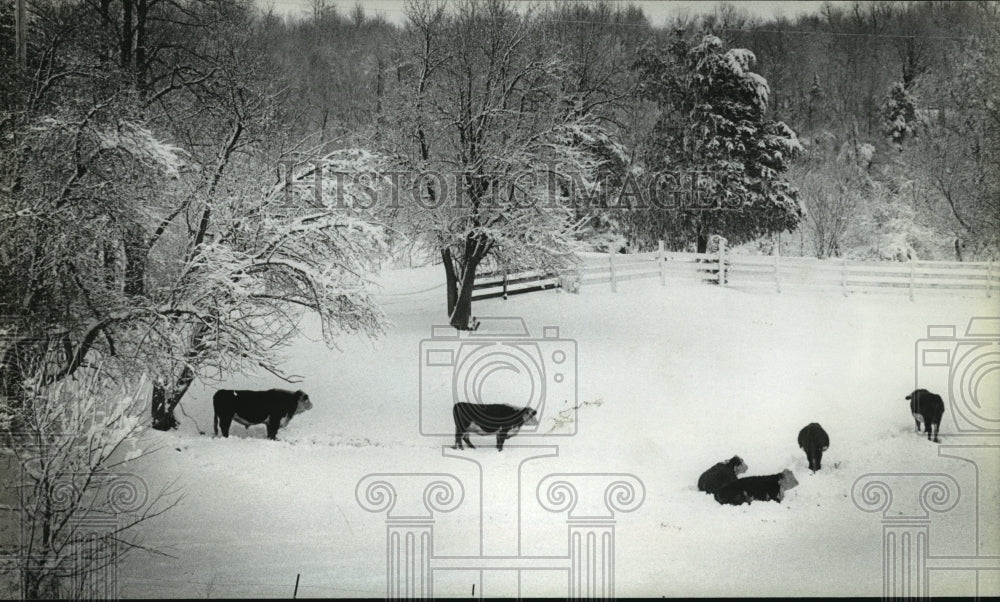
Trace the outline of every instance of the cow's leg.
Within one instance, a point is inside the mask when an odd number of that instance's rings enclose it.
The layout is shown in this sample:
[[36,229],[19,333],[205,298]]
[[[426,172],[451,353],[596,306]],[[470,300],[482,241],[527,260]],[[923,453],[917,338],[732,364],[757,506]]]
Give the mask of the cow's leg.
[[[939,423],[929,423],[928,426],[928,436],[933,442],[937,443],[939,442],[938,435],[939,427]],[[933,431],[933,438],[931,438],[931,434]]]
[[270,416],[266,422],[267,434],[267,438],[271,440],[276,440],[276,435],[278,431],[280,422],[280,418],[275,416]]
[[463,439],[466,445],[471,449],[475,449],[475,446],[472,444],[468,433],[465,433]]
[[921,418],[919,414],[914,413],[913,415],[915,422],[915,432],[917,433],[921,432],[920,425]]
[[504,442],[507,438],[507,431],[502,429],[503,430],[498,431],[497,438],[497,447],[498,451],[502,451],[503,446]]
[[231,424],[232,420],[232,416],[224,416],[219,417],[219,428],[224,438],[228,438]]
[[462,436],[461,432],[456,432],[454,446],[453,444],[452,449],[463,449],[462,442]]

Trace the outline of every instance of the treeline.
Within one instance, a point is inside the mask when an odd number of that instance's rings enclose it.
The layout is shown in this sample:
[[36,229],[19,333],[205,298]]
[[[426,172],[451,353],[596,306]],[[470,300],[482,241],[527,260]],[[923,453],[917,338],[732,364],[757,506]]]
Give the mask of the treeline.
[[[753,68],[769,85],[768,115],[794,129],[806,150],[789,175],[808,211],[799,228],[783,238],[784,253],[826,256],[845,254],[879,260],[911,256],[940,259],[986,258],[997,254],[998,210],[996,188],[978,189],[970,184],[996,181],[996,109],[985,106],[997,66],[994,44],[1000,24],[1000,8],[996,2],[893,2],[817,3],[814,11],[794,19],[753,17],[737,3],[720,5],[705,15],[680,15],[654,28],[637,4],[552,2],[533,12],[549,51],[569,59],[575,67],[570,87],[597,104],[635,165],[651,163],[643,154],[657,116],[637,90],[640,83],[633,69],[645,44],[669,45],[671,39],[715,35],[731,48],[747,48],[757,57]],[[413,24],[397,27],[357,6],[346,12],[316,1],[312,14],[268,21],[276,52],[304,112],[294,126],[300,134],[322,132],[325,141],[364,128],[386,127],[384,99],[409,61],[404,41]],[[670,238],[670,225],[659,223],[660,233],[629,233],[627,216],[615,220],[625,243],[641,246],[660,236]],[[902,86],[902,101],[911,103],[910,124],[891,114],[894,86]],[[674,248],[692,242],[693,238],[669,240]],[[964,144],[969,146],[957,154],[942,149]],[[909,141],[900,139],[900,131],[914,134]],[[757,246],[767,250],[772,242],[769,238]]]

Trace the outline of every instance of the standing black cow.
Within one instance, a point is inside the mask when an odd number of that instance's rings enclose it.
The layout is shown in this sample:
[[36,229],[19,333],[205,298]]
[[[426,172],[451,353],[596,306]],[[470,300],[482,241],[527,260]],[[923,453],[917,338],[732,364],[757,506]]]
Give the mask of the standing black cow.
[[724,486],[738,479],[738,475],[747,471],[748,467],[746,463],[737,455],[725,461],[717,463],[702,474],[699,479],[697,485],[699,490],[711,494],[715,493]]
[[308,395],[302,391],[291,391],[280,389],[272,389],[264,391],[242,390],[218,390],[213,397],[214,415],[214,431],[217,436],[221,427],[223,437],[228,437],[231,423],[235,421],[247,428],[251,425],[265,423],[268,439],[274,440],[279,427],[285,427],[294,415],[301,413],[313,407]]
[[453,408],[453,416],[456,432],[454,449],[463,449],[462,440],[471,448],[475,449],[469,438],[469,432],[475,432],[482,435],[497,432],[497,451],[502,451],[504,441],[516,435],[523,425],[537,425],[536,410],[529,407],[519,408],[504,404],[479,404],[463,402],[457,402]]
[[791,470],[787,469],[780,473],[771,475],[740,478],[717,491],[714,496],[715,500],[721,504],[740,505],[744,503],[749,504],[753,501],[783,501],[784,492],[799,485]]
[[810,423],[801,430],[798,435],[798,443],[800,448],[805,451],[810,469],[814,472],[820,470],[822,455],[828,449],[830,442],[828,435],[819,423]]
[[910,400],[910,409],[915,421],[915,430],[919,434],[922,421],[929,440],[939,443],[938,434],[940,424],[944,411],[944,402],[940,396],[925,389],[916,389],[904,399]]

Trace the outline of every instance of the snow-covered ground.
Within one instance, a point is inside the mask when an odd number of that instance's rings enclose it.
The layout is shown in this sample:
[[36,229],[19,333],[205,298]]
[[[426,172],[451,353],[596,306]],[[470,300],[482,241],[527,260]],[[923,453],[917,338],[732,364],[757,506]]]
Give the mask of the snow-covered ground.
[[[421,345],[457,349],[461,341],[429,341],[432,325],[445,323],[440,266],[386,272],[381,300],[392,325],[379,340],[345,340],[341,351],[326,350],[318,336],[296,342],[285,369],[304,377],[299,387],[310,394],[315,409],[294,418],[276,442],[265,441],[263,425],[245,431],[235,424],[230,439],[212,438],[211,389],[195,384],[184,402],[179,431],[147,434],[142,445],[162,450],[129,465],[155,489],[176,479],[185,496],[176,508],[142,528],[144,544],[173,556],[136,553],[120,566],[121,595],[133,597],[289,597],[300,574],[299,597],[383,597],[386,592],[386,514],[362,509],[355,495],[359,482],[371,473],[449,473],[462,483],[462,501],[453,511],[434,513],[434,556],[477,555],[489,555],[566,556],[566,514],[542,510],[536,495],[537,482],[551,473],[630,473],[645,493],[639,508],[614,514],[615,596],[881,596],[883,514],[862,512],[851,499],[854,482],[865,473],[944,473],[962,487],[954,508],[931,515],[931,555],[976,555],[976,512],[984,523],[997,524],[997,467],[978,474],[970,462],[939,456],[939,449],[959,441],[948,405],[939,446],[916,434],[905,397],[914,387],[915,349],[930,325],[953,324],[961,337],[971,317],[1000,314],[997,298],[859,293],[844,297],[837,291],[762,293],[691,284],[661,286],[656,279],[619,284],[617,294],[598,284],[575,294],[554,291],[475,303],[476,316],[522,316],[534,342],[543,338],[543,327],[558,326],[558,338],[538,341],[539,358],[551,358],[550,349],[568,350],[567,368],[576,367],[576,433],[568,437],[514,437],[498,455],[493,438],[472,435],[478,449],[455,452],[473,461],[448,456],[451,436],[423,436],[420,429],[450,428],[450,384],[447,367],[421,365]],[[694,487],[702,471],[735,453],[747,460],[750,475],[772,474],[791,467],[800,483],[782,501],[723,507]],[[468,596],[474,582],[477,594],[515,596],[512,573],[435,572],[436,596]],[[521,405],[533,384],[525,372],[484,372],[484,400]],[[832,438],[820,472],[811,475],[795,440],[800,427],[819,421]],[[566,596],[566,573],[538,571],[524,574],[522,595]],[[972,592],[969,571],[931,571],[931,595]],[[547,399],[538,432],[569,433],[565,398]],[[566,476],[580,490],[578,509],[603,498],[603,477]],[[268,375],[232,375],[222,388],[267,388],[284,385]],[[979,382],[980,400],[1000,400],[1000,378],[995,367]],[[423,508],[405,499],[406,475],[385,478],[399,484],[396,514]],[[997,531],[980,532],[980,554],[997,554]],[[547,382],[547,392],[559,398],[572,390],[572,369],[561,383]],[[981,577],[979,594],[1000,594],[996,572]],[[531,452],[552,454],[523,463],[520,488],[516,477],[521,459]],[[546,380],[560,368],[546,363]]]

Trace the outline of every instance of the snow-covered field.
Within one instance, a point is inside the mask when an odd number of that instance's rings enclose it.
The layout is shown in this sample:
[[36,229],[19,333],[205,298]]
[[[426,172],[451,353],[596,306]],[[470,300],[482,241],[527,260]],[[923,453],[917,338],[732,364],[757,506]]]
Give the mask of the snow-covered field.
[[[444,319],[440,266],[384,273],[383,307],[393,324],[379,340],[345,340],[341,351],[330,351],[317,338],[297,341],[285,369],[299,375],[315,406],[279,432],[279,442],[265,441],[263,425],[245,430],[235,424],[230,439],[212,438],[211,389],[196,384],[185,399],[179,431],[147,434],[142,445],[161,450],[128,466],[147,480],[152,491],[176,478],[185,496],[175,509],[142,527],[143,544],[173,556],[135,553],[119,567],[123,597],[290,597],[299,574],[299,597],[386,596],[386,512],[366,512],[355,497],[358,483],[370,473],[444,473],[462,482],[463,498],[454,511],[434,513],[434,556],[477,555],[486,555],[559,556],[567,554],[566,514],[542,510],[536,497],[537,482],[551,473],[631,473],[645,492],[639,508],[614,514],[615,596],[881,596],[883,514],[862,512],[852,500],[852,485],[864,473],[945,473],[962,487],[953,509],[931,515],[931,555],[976,555],[976,512],[984,525],[997,523],[997,464],[978,475],[970,462],[939,456],[939,448],[959,441],[949,405],[941,429],[941,446],[915,435],[905,396],[914,388],[915,343],[926,336],[928,325],[954,324],[961,337],[971,317],[1000,314],[997,298],[891,294],[820,292],[751,292],[694,284],[660,286],[656,279],[621,283],[616,294],[597,284],[576,295],[554,291],[475,303],[476,316],[522,316],[534,341],[542,338],[544,326],[557,326],[559,341],[538,343],[543,355],[554,345],[576,351],[576,434],[559,437],[516,436],[498,455],[493,438],[472,435],[477,449],[454,452],[475,461],[450,458],[450,436],[421,436],[421,410],[427,425],[450,422],[450,390],[440,366],[421,366],[421,344]],[[772,474],[791,467],[800,484],[780,502],[724,507],[694,487],[702,471],[735,453],[747,460],[750,475]],[[492,595],[516,596],[516,575],[438,570],[434,594],[444,596]],[[532,386],[526,374],[503,370],[484,375],[484,400],[522,405]],[[820,472],[811,475],[795,440],[800,427],[819,421],[832,438]],[[524,574],[522,594],[566,597],[566,573],[538,571]],[[974,592],[969,571],[931,571],[931,595]],[[544,410],[538,432],[570,433],[561,399],[553,399]],[[260,389],[286,385],[267,375],[233,375],[221,387]],[[1000,379],[995,367],[979,381],[980,400],[1000,400]],[[604,496],[586,477],[569,476],[580,492],[579,508]],[[979,534],[979,554],[996,554],[1000,539],[994,529]],[[996,572],[981,574],[979,595],[1000,593]],[[523,456],[548,450],[522,446],[556,446],[551,455],[523,463],[520,488],[516,476]],[[400,484],[396,513],[423,506],[410,504]],[[571,391],[567,381],[546,391]]]

